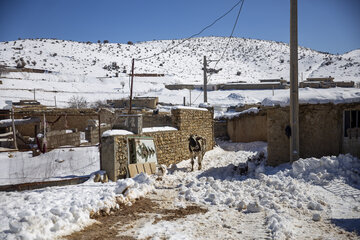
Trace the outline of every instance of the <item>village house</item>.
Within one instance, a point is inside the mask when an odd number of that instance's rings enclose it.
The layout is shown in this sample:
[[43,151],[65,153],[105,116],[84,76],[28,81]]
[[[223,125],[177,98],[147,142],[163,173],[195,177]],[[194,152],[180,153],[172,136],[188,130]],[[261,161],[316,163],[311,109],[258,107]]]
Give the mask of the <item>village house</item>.
[[[336,155],[349,153],[360,158],[360,101],[350,102],[336,103],[324,103],[314,104],[304,103],[299,105],[299,124],[300,158],[317,157]],[[268,143],[268,156],[267,163],[274,166],[284,163],[289,162],[290,142],[291,129],[289,125],[290,121],[289,106],[263,106],[259,105],[258,108],[251,108],[239,113],[216,122],[215,126],[226,127],[226,133],[232,142],[242,142],[265,141]],[[219,131],[224,137],[225,131]],[[223,125],[225,119],[227,124]]]

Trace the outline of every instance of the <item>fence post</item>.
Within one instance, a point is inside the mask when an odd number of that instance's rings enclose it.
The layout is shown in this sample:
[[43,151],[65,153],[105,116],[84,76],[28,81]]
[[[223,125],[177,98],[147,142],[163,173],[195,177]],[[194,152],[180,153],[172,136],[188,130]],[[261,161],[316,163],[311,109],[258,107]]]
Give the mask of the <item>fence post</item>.
[[11,111],[12,115],[11,113],[12,117],[12,124],[13,138],[14,148],[17,149],[18,149],[17,142],[16,132],[14,120],[14,109],[13,107]]

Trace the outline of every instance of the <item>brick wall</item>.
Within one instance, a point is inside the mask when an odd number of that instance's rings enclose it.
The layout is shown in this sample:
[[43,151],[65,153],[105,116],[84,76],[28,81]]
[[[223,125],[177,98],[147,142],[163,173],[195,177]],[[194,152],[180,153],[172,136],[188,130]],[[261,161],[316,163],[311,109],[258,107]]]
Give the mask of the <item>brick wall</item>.
[[[214,136],[213,113],[212,111],[207,111],[188,109],[172,109],[172,125],[178,129],[177,131],[162,131],[145,133],[140,136],[146,136],[153,137],[157,153],[158,163],[167,165],[174,164],[186,159],[190,158],[188,147],[188,139],[191,134],[196,134],[205,137],[207,142],[206,150],[211,150],[214,145]],[[115,180],[125,176],[125,168],[128,162],[127,141],[127,136],[112,136],[108,137],[102,138],[102,145],[101,154],[103,165],[103,170],[107,171],[110,179]]]

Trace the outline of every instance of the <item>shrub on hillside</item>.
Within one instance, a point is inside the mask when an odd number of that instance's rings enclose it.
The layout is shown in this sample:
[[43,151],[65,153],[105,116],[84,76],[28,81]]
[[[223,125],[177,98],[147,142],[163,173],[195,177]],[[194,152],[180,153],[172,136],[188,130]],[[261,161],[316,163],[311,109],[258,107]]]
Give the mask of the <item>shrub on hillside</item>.
[[23,58],[21,58],[17,60],[14,62],[18,65],[15,67],[20,68],[24,68],[26,64],[26,63]]

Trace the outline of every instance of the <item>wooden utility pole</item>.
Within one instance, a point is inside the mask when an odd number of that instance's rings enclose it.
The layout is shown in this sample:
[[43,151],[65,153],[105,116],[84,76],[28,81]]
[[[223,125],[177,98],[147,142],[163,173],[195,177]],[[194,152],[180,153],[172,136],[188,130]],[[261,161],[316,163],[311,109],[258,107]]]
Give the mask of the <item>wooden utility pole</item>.
[[204,103],[207,103],[207,65],[206,56],[204,56],[204,60],[203,62],[204,66],[203,67],[204,83],[203,89],[204,91]]
[[299,159],[299,115],[298,92],[298,46],[297,13],[297,0],[290,0],[290,125],[291,129],[290,146],[290,163]]
[[103,170],[102,154],[101,149],[102,151],[101,138],[101,115],[99,110],[98,115],[98,131],[99,139],[98,137],[99,144],[99,148],[100,164],[100,170]]
[[14,117],[14,109],[13,107],[11,112],[12,120],[12,126],[13,136],[13,140],[14,148],[17,149],[18,149],[17,142],[16,130],[15,126]]
[[191,100],[192,102],[191,93],[191,89],[189,89],[189,106],[191,106]]
[[133,86],[134,70],[134,59],[132,59],[132,63],[131,78],[131,84],[130,93],[129,106],[130,104],[129,108],[129,112],[128,113],[130,114],[132,110],[132,98]]

